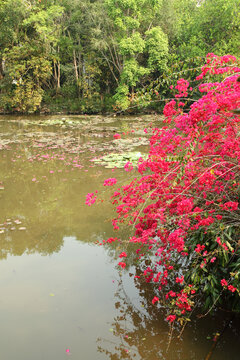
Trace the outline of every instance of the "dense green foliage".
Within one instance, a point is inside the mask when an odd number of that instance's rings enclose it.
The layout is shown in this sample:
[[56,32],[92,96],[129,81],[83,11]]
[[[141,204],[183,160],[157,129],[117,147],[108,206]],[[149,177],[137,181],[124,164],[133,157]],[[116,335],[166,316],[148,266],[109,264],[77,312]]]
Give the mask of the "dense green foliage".
[[141,107],[152,98],[152,94],[143,100],[136,95],[141,88],[151,88],[155,80],[161,79],[157,90],[164,96],[168,96],[168,90],[172,75],[185,68],[201,65],[203,56],[210,51],[220,55],[228,53],[239,55],[240,27],[240,17],[239,12],[240,0],[80,0],[0,0],[0,110],[5,111],[34,112],[40,109],[47,111],[62,111],[91,113],[116,109],[125,110],[137,105]]

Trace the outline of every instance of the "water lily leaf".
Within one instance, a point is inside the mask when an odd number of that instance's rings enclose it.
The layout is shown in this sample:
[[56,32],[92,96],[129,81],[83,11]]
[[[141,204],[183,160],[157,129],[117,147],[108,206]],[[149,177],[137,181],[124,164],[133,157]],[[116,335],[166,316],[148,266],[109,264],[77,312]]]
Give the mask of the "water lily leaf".
[[146,159],[147,155],[140,152],[127,152],[123,153],[113,153],[109,154],[97,159],[93,159],[93,161],[97,164],[101,164],[105,166],[105,168],[112,168],[116,167],[119,168],[123,168],[128,161],[132,163],[133,164],[131,165],[136,167],[140,158]]

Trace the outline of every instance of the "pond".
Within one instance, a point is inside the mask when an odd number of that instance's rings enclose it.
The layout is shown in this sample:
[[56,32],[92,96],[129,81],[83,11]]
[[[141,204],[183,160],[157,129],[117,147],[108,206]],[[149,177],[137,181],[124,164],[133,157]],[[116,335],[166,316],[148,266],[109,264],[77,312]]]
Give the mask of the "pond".
[[[113,209],[108,200],[111,191],[103,186],[104,179],[115,176],[120,184],[129,181],[131,176],[136,176],[136,171],[129,173],[124,171],[123,162],[136,159],[147,152],[147,135],[143,130],[146,124],[152,123],[160,127],[161,118],[152,116],[130,117],[71,116],[66,118],[60,115],[48,117],[22,117],[0,116],[0,123],[0,286],[1,290],[0,303],[1,322],[0,327],[0,340],[1,358],[9,360],[60,360],[68,358],[90,360],[112,359],[161,360],[199,360],[208,358],[222,360],[227,358],[238,359],[238,342],[240,338],[239,319],[232,319],[229,323],[230,315],[219,312],[213,316],[194,320],[187,326],[181,339],[174,336],[169,345],[168,326],[162,313],[157,313],[151,302],[151,294],[135,286],[131,268],[121,274],[116,269],[119,248],[98,246],[98,242],[115,235],[110,220],[113,215]],[[96,190],[101,193],[98,201],[91,207],[85,205],[86,194]],[[216,333],[221,333],[227,323],[228,325],[215,347]],[[119,154],[117,162],[108,157],[109,153]],[[118,133],[123,134],[121,139],[113,136]]]

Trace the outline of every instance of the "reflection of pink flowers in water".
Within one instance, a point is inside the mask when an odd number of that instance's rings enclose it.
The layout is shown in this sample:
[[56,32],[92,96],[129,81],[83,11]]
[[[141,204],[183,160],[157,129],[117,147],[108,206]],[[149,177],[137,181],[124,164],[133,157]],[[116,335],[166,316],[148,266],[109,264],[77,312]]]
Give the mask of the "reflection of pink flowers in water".
[[66,349],[66,353],[70,353],[70,349]]

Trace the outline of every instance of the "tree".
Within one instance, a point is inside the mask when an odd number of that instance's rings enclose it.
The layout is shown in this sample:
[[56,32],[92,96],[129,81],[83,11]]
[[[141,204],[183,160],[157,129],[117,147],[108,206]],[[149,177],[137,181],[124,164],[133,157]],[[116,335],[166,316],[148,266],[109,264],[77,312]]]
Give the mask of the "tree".
[[[3,80],[3,84],[6,89],[2,96],[2,102],[5,107],[10,107],[18,111],[29,112],[35,112],[40,106],[43,94],[43,86],[51,75],[52,50],[57,40],[58,31],[55,21],[61,17],[63,9],[57,5],[52,5],[45,9],[40,3],[26,3],[18,0],[18,13],[21,20],[17,27],[8,33],[12,40],[11,46],[5,48],[4,53],[2,54],[5,65],[5,75]],[[10,10],[10,5],[11,1],[6,1],[5,6],[3,6],[2,11],[8,13]]]
[[1,46],[0,51],[0,80],[2,80],[4,75],[4,69],[3,54],[5,48],[13,46],[18,40],[19,33],[21,32],[20,27],[25,15],[24,15],[27,10],[21,0],[15,0],[11,2],[7,0],[3,0],[5,1],[0,2],[0,42]]
[[153,26],[154,19],[159,13],[161,2],[154,0],[149,1],[143,0],[132,0],[126,1],[106,0],[106,3],[110,17],[113,21],[116,29],[116,36],[119,53],[121,57],[120,76],[119,82],[115,96],[116,103],[119,108],[126,109],[130,103],[129,91],[133,95],[134,90],[138,83],[145,75],[149,75],[155,69],[162,71],[166,65],[168,50],[168,42],[167,37],[159,26]]
[[237,56],[239,55],[239,46],[238,46],[240,39],[240,16],[239,14],[240,0],[231,0],[227,1],[221,0],[206,0],[200,2],[193,12],[190,21],[187,25],[186,32],[182,34],[180,40],[182,44],[178,43],[179,48],[177,51],[183,59],[187,56],[193,57],[194,56],[205,56],[206,53],[210,52],[214,52],[220,55],[226,53],[230,53]]
[[[1,0],[0,5],[0,106],[6,110],[33,111],[40,108],[41,101],[45,102],[47,108],[59,111],[67,107],[68,111],[85,112],[98,112],[105,109],[111,110],[115,102],[115,109],[127,110],[132,105],[137,108],[144,106],[147,102],[152,109],[158,110],[155,93],[162,97],[168,97],[170,78],[174,78],[175,73],[202,65],[205,54],[211,50],[219,54],[226,53],[239,54],[239,0],[203,0],[74,0],[11,0]],[[27,54],[28,50],[34,64],[38,56],[42,61],[43,69],[47,69],[44,63],[48,62],[48,75],[39,74],[40,83],[37,76],[31,79],[33,73],[25,68],[23,63],[30,59]],[[154,92],[145,93],[144,99],[138,95],[144,87],[153,88],[151,84],[159,81],[159,83]],[[18,79],[10,76],[16,69],[19,75],[18,64],[14,63],[14,59],[22,66],[23,72]],[[20,49],[23,45],[25,58],[21,60]],[[23,102],[29,97],[28,104],[24,107]],[[20,79],[21,83],[16,92],[16,85]],[[28,96],[25,84],[29,82]],[[29,73],[26,79],[25,70]]]

